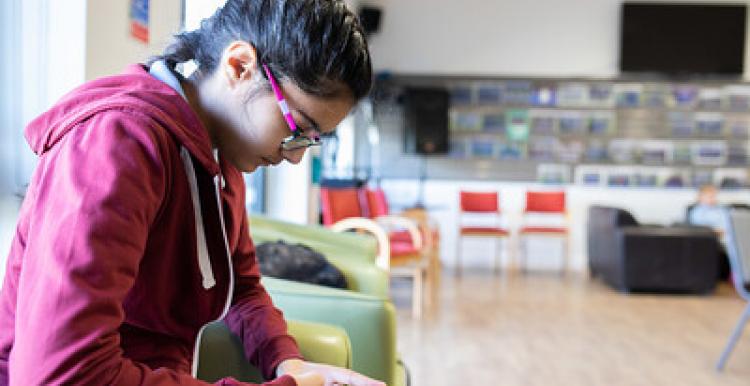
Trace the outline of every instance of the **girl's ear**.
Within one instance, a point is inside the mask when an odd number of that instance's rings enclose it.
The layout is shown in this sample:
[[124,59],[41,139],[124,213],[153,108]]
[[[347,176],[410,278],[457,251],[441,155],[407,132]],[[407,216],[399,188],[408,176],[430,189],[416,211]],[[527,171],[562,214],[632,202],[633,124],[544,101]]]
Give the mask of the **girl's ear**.
[[220,68],[221,72],[231,87],[235,86],[241,82],[252,79],[260,67],[257,61],[256,51],[254,47],[247,42],[241,41],[232,41],[223,52],[220,64]]

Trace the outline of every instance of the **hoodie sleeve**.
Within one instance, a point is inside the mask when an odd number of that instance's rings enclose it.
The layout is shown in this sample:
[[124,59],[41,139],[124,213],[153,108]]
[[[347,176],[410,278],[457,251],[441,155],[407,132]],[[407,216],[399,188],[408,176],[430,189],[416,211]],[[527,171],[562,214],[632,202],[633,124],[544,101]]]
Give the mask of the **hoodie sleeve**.
[[[123,357],[118,330],[124,319],[123,300],[134,283],[152,223],[164,198],[166,176],[159,143],[166,144],[167,134],[134,112],[109,111],[95,115],[72,130],[41,158],[27,198],[35,201],[30,220],[23,271],[19,282],[15,329],[15,340],[9,367],[10,385],[46,384],[171,385],[206,385],[188,374],[164,368],[153,369]],[[294,379],[287,376],[274,380],[274,385],[295,385]],[[224,385],[242,385],[231,378],[216,383]]]
[[270,297],[260,282],[260,274],[254,246],[250,237],[247,216],[243,209],[243,216],[240,222],[240,232],[238,246],[232,258],[235,263],[236,280],[233,304],[225,318],[225,322],[231,331],[242,338],[246,355],[252,364],[260,368],[265,378],[269,379],[274,377],[277,366],[285,360],[294,358],[303,359],[296,342],[287,332],[287,326],[282,313],[274,306]]

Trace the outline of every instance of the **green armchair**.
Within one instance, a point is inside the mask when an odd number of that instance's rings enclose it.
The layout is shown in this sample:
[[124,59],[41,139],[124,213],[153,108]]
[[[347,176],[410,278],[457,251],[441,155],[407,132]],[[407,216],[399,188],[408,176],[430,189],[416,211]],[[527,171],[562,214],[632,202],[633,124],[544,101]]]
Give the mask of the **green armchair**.
[[388,297],[388,273],[375,266],[376,244],[370,237],[353,234],[340,234],[319,226],[304,226],[253,216],[250,221],[250,231],[255,243],[281,240],[289,242],[302,243],[322,252],[328,260],[343,272],[350,287],[349,291],[265,277],[263,283],[278,308],[282,310],[286,318],[336,325],[345,330],[351,342],[352,358],[351,369],[384,382],[391,386],[402,386],[406,384],[405,371],[398,358],[396,350],[396,326],[395,309]]
[[[244,349],[238,337],[233,334],[222,321],[210,323],[203,331],[198,344],[199,349],[197,355],[197,378],[209,382],[215,382],[224,377],[231,377],[244,382],[262,383],[263,379],[260,371],[249,363],[245,356]],[[288,321],[288,328],[290,333],[296,340],[304,357],[308,360],[319,363],[324,363],[350,369],[352,357],[350,341],[346,332],[342,329],[334,326],[310,322],[294,321]]]

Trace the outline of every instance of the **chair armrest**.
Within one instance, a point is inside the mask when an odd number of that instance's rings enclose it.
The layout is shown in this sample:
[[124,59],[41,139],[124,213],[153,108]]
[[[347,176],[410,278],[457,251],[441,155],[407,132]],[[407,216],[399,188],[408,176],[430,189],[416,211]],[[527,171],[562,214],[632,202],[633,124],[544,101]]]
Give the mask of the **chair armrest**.
[[376,265],[385,270],[389,270],[390,264],[390,242],[386,231],[377,223],[369,219],[360,217],[353,217],[338,221],[330,227],[332,231],[339,232],[343,232],[351,230],[360,230],[368,232],[376,238],[378,246],[378,252],[376,260]]
[[349,290],[386,299],[390,297],[389,290],[389,273],[372,263],[351,259],[349,254],[343,255],[322,251],[328,260],[328,261],[341,271],[346,279]]
[[714,229],[708,226],[689,223],[689,222],[678,221],[671,224],[670,227],[686,228],[707,229],[711,230]]
[[352,360],[351,342],[345,330],[334,325],[297,320],[287,320],[288,330],[298,343],[302,354],[306,360],[318,363],[323,363],[344,368],[351,368]]
[[385,382],[390,385],[395,384],[397,368],[396,361],[396,322],[395,309],[392,303],[386,299],[360,294],[355,292],[266,277],[263,277],[263,284],[271,296],[275,305],[290,319],[311,321],[335,325],[344,329],[349,337],[352,349],[352,369],[366,375]]
[[422,231],[423,239],[423,247],[432,248],[436,246],[439,239],[439,230],[440,228],[438,222],[428,214],[424,209],[412,208],[397,214],[398,216],[410,219],[416,222]]
[[[208,324],[199,337],[198,348],[196,359],[197,366],[196,377],[207,382],[215,382],[222,378],[229,377],[246,382],[260,383],[264,381],[259,370],[246,359],[243,346],[239,338],[231,332],[223,322],[219,321]],[[350,342],[345,331],[337,326],[301,321],[288,321],[289,332],[299,344],[302,354],[307,360],[341,367],[350,368],[352,356]]]
[[388,229],[398,228],[402,228],[406,229],[410,236],[415,249],[422,249],[423,242],[420,230],[418,224],[413,220],[405,217],[390,215],[385,216],[378,216],[375,221]]

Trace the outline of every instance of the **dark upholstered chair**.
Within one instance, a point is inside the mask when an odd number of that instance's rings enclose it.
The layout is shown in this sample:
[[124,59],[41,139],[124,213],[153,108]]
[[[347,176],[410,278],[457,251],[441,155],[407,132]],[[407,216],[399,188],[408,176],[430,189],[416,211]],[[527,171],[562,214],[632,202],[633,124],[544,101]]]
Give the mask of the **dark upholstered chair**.
[[622,209],[599,206],[593,206],[589,209],[588,222],[588,253],[590,273],[594,276],[599,276],[607,283],[620,291],[657,292],[685,292],[706,293],[713,290],[717,281],[719,243],[715,234],[710,228],[693,226],[676,226],[666,227],[650,225],[640,225],[630,213]]

